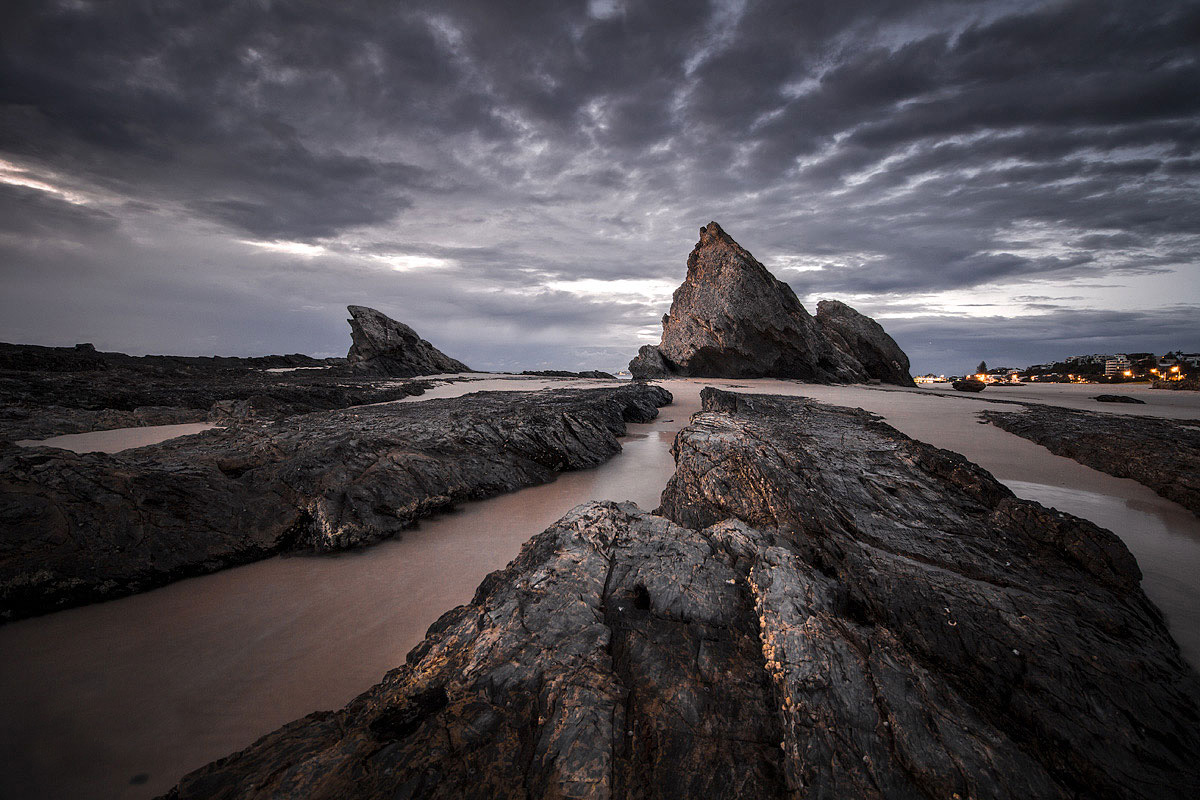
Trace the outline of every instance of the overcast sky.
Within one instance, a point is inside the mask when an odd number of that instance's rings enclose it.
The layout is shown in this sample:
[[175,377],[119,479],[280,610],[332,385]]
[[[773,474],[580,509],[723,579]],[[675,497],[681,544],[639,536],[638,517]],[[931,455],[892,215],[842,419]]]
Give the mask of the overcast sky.
[[409,324],[448,353],[478,368],[620,368],[643,343],[654,342],[700,226],[714,219],[815,309],[817,299],[834,296],[877,318],[909,354],[916,372],[967,370],[980,360],[1017,366],[1076,353],[1200,348],[1200,2],[948,2],[823,0],[819,2],[454,2],[67,2],[6,0],[0,10],[0,340],[47,344],[83,342],[132,353],[344,355],[349,343],[345,304],[367,304]]

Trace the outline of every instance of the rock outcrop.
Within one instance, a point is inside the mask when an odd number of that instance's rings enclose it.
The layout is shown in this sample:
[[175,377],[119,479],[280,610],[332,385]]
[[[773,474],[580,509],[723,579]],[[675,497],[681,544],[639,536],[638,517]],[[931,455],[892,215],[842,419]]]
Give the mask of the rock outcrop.
[[599,380],[617,380],[616,376],[604,371],[592,370],[587,370],[578,372],[562,370],[524,370],[520,374],[526,376],[572,378],[581,378]]
[[525,393],[480,393],[452,399],[382,405],[293,416],[280,423],[243,424],[110,455],[0,444],[0,517],[4,524],[0,566],[0,618],[12,619],[118,596],[288,550],[328,550],[361,545],[396,534],[420,518],[453,505],[552,480],[559,471],[596,466],[619,451],[625,421],[649,422],[671,398],[660,386],[628,385],[616,388]]
[[868,377],[886,383],[904,386],[916,386],[911,376],[909,359],[897,344],[875,320],[860,313],[844,303],[834,300],[823,300],[818,303],[816,320],[827,336],[841,350],[856,359]]
[[815,382],[859,382],[873,378],[912,386],[904,354],[879,325],[840,303],[830,307],[824,323],[807,312],[790,287],[772,274],[713,221],[700,230],[700,240],[689,256],[686,281],[675,291],[670,313],[664,316],[661,344],[643,346],[628,367],[634,378],[681,376],[747,378],[762,377],[793,378]]
[[677,471],[663,495],[661,517],[609,502],[582,505],[528,543],[509,567],[486,578],[471,603],[444,614],[400,667],[341,711],[312,714],[182,779],[170,798],[525,798],[529,797],[760,798],[1191,798],[1200,793],[1200,681],[1180,657],[1159,613],[1140,591],[1136,562],[1113,533],[1022,499],[961,457],[909,439],[861,411],[826,407],[803,399],[734,395],[708,389],[704,409],[675,441]]
[[1045,447],[1056,455],[1070,458],[1084,465],[1117,477],[1135,480],[1200,516],[1200,431],[1194,422],[1124,414],[1078,411],[1031,403],[1021,412],[984,411],[983,416],[994,425]]
[[421,337],[410,327],[368,307],[349,305],[352,342],[347,358],[352,370],[357,373],[381,376],[404,377],[472,371],[466,365],[446,355]]
[[350,374],[345,359],[317,359],[298,354],[241,358],[233,357],[131,356],[122,353],[98,352],[85,345],[63,348],[0,344],[0,440],[40,439],[56,435],[117,428],[209,420],[223,422],[233,419],[280,419],[290,415],[393,400],[422,393],[433,384],[419,380],[400,381]]

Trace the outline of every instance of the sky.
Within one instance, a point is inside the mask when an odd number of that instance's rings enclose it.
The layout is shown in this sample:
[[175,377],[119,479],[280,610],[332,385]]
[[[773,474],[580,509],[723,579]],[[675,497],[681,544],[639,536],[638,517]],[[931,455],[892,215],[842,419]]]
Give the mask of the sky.
[[910,355],[914,373],[970,371],[977,362],[1017,367],[1075,354],[1200,348],[1200,2],[938,2],[871,0],[591,2],[229,2],[5,0],[0,18],[0,341],[60,345],[84,341],[129,353],[343,355],[350,344],[345,305],[364,303],[405,322],[449,354],[476,368],[621,368],[642,344],[655,342],[701,226],[714,219],[814,309],[819,298],[835,297],[876,318]]

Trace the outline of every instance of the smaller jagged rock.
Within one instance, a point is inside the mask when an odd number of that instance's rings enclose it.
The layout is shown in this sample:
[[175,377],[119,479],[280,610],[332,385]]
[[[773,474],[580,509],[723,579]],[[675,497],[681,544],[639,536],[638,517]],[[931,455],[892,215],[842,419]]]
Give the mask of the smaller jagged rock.
[[870,379],[881,382],[904,386],[916,386],[911,376],[909,359],[893,339],[875,320],[860,313],[846,304],[836,300],[823,300],[818,303],[816,319],[830,339],[842,350],[855,358],[863,367]]
[[576,372],[564,370],[526,370],[519,373],[524,376],[554,377],[565,378],[580,378],[602,380],[617,380],[616,376],[604,371],[592,370],[588,370]]
[[352,345],[347,356],[351,369],[358,373],[396,377],[407,377],[447,373],[470,372],[470,367],[446,355],[416,333],[411,327],[388,317],[377,310],[363,306],[349,305]]
[[667,377],[672,374],[658,347],[653,345],[644,345],[639,350],[639,354],[629,363],[629,371],[634,379],[643,380]]
[[1100,402],[1111,403],[1138,404],[1145,404],[1143,400],[1131,396],[1125,395],[1102,394],[1095,397],[1094,399]]
[[960,380],[953,381],[952,386],[956,391],[971,392],[982,392],[987,385],[982,381],[972,378],[968,378]]

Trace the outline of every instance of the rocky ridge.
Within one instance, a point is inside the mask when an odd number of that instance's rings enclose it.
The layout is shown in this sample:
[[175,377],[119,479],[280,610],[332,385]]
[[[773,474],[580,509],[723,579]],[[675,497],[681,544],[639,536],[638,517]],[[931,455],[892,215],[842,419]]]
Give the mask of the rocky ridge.
[[352,344],[347,356],[350,367],[354,373],[394,377],[406,377],[448,373],[471,372],[470,368],[461,362],[449,357],[418,335],[411,327],[388,317],[377,310],[363,306],[349,305]]
[[461,503],[552,480],[559,471],[596,466],[618,452],[626,421],[650,421],[671,396],[660,387],[629,385],[611,389],[480,393],[452,399],[382,405],[291,416],[278,423],[250,422],[109,455],[0,444],[0,514],[6,531],[0,550],[0,618],[12,619],[136,592],[185,577],[291,550],[327,550],[361,545],[396,534],[423,516]]
[[39,439],[57,435],[115,428],[206,421],[222,422],[251,419],[278,419],[295,414],[394,400],[423,393],[433,384],[419,380],[396,381],[349,374],[345,359],[316,359],[300,355],[245,358],[222,357],[134,356],[97,351],[89,346],[61,348],[0,344],[0,440]]
[[703,410],[675,440],[676,469],[656,517],[628,504],[589,503],[530,540],[509,567],[486,578],[471,603],[444,614],[400,667],[341,711],[312,714],[182,779],[169,798],[816,797],[895,798],[1186,798],[1200,792],[1200,680],[1181,658],[1157,610],[1142,594],[1135,560],[1111,532],[1016,497],[984,471],[956,455],[909,439],[863,411],[826,407],[804,399],[738,395],[706,389]]
[[1020,412],[984,411],[984,418],[1004,430],[1044,446],[1053,453],[1117,477],[1135,480],[1200,516],[1200,428],[1195,424],[1154,417],[1071,410],[1045,405],[1030,403]]
[[777,279],[715,222],[700,229],[700,239],[689,256],[687,278],[674,294],[671,310],[664,318],[661,344],[643,346],[628,367],[633,377],[642,379],[673,376],[749,378],[760,377],[792,378],[815,382],[860,382],[872,379],[913,386],[906,356],[881,326],[842,303],[829,304],[824,315],[811,316],[787,284]]

